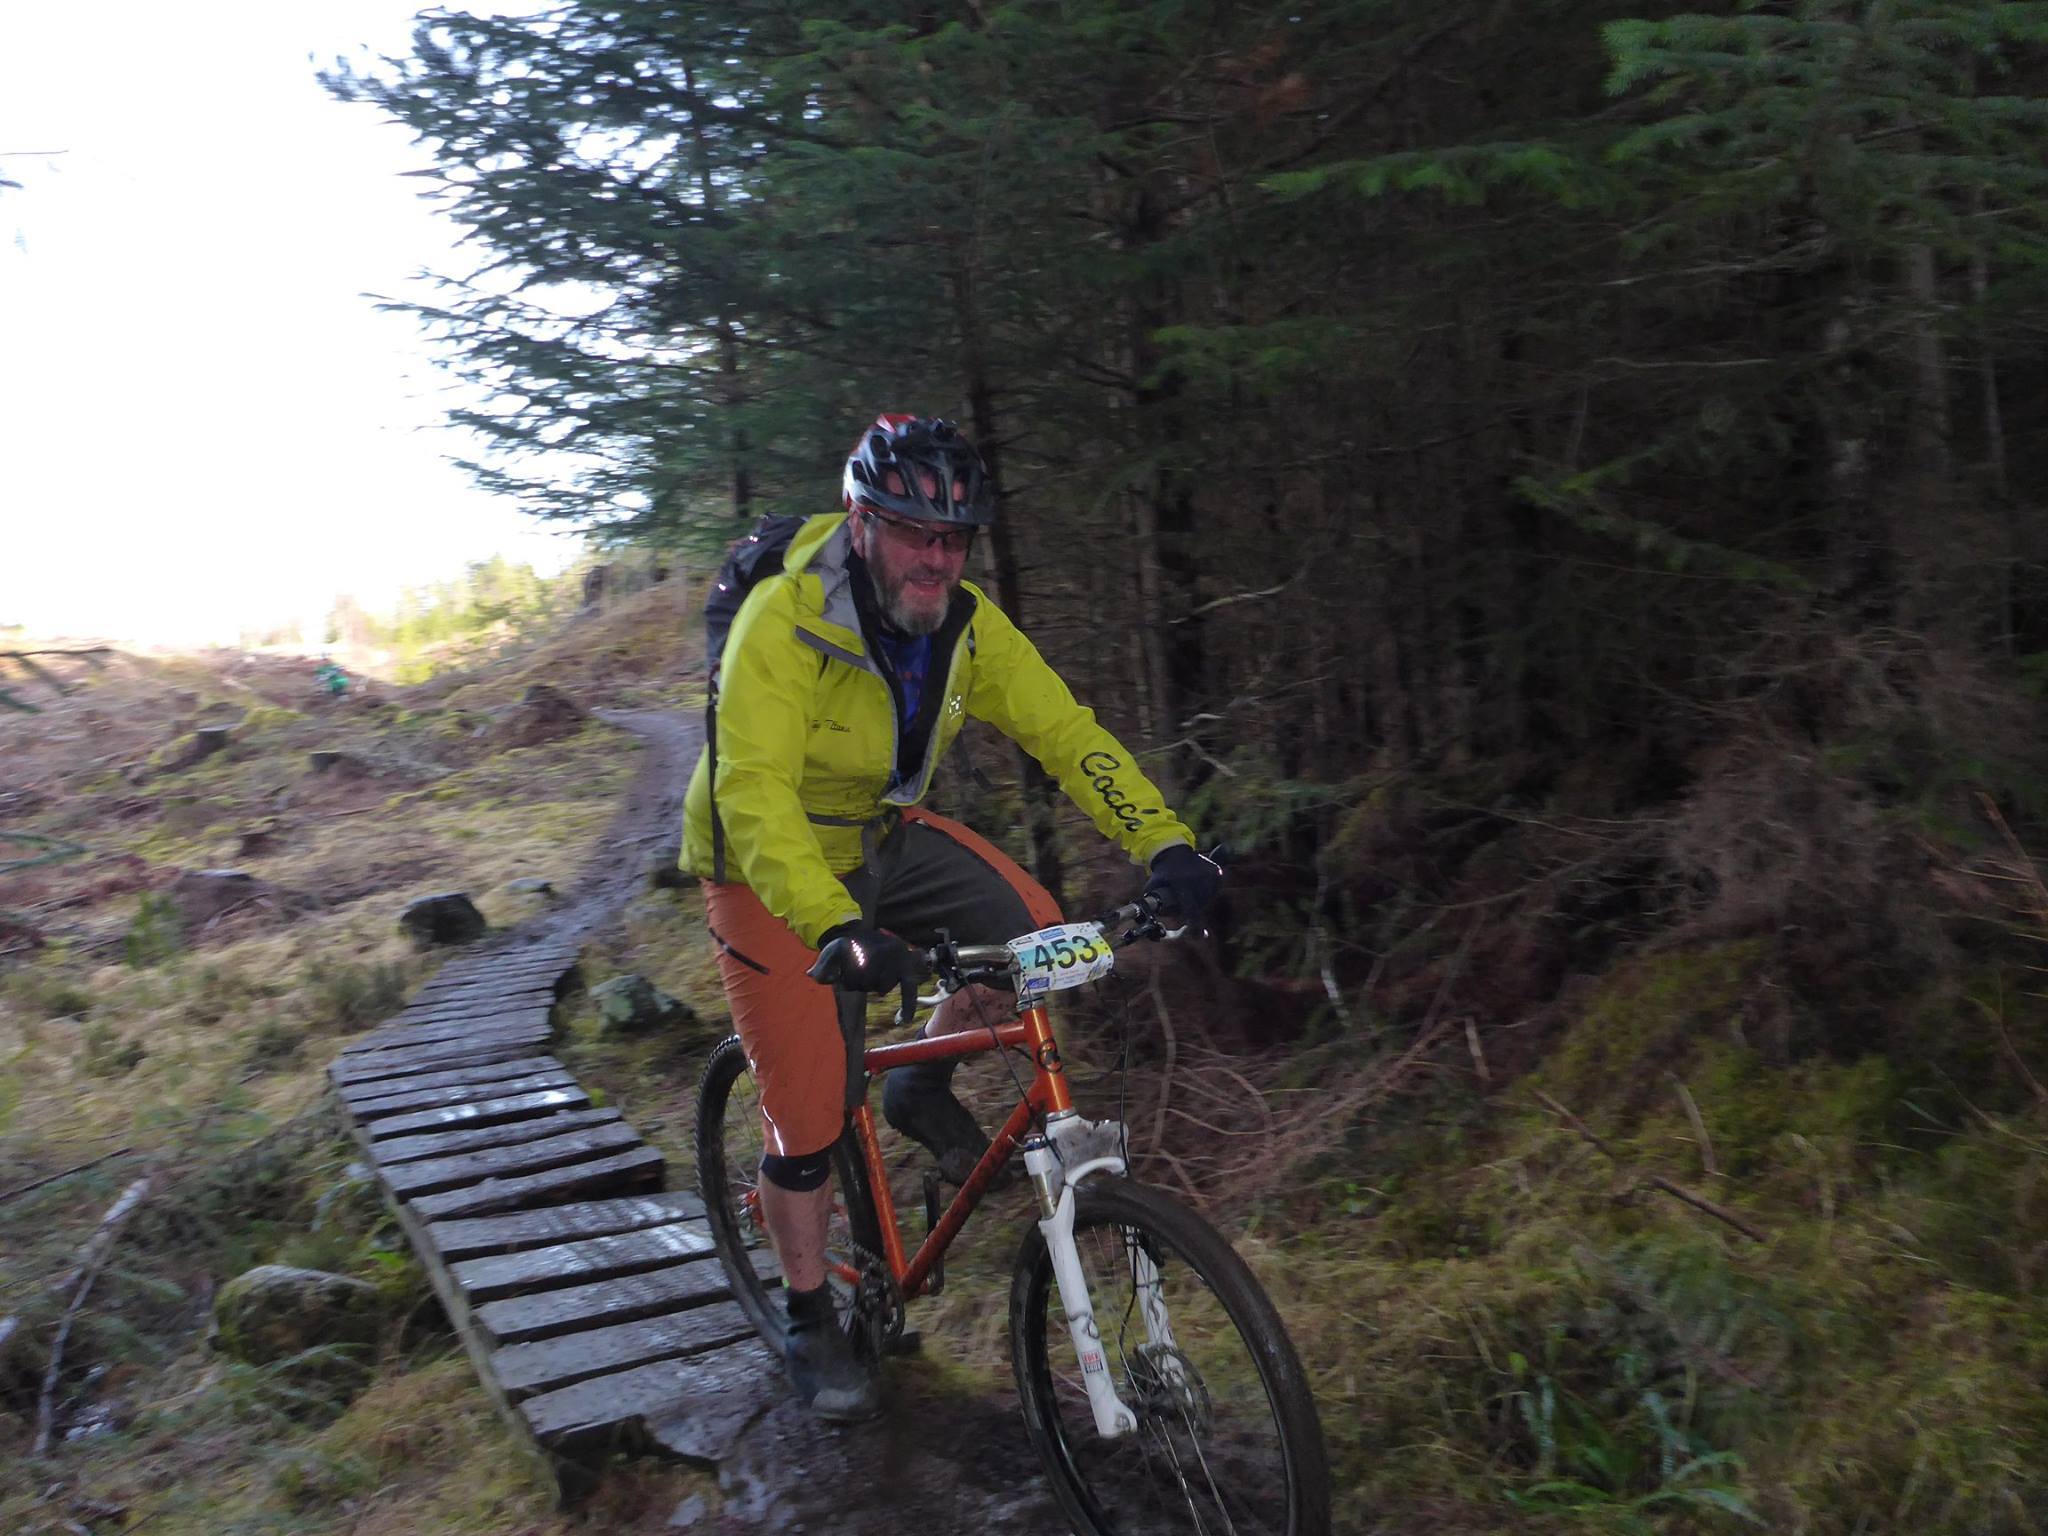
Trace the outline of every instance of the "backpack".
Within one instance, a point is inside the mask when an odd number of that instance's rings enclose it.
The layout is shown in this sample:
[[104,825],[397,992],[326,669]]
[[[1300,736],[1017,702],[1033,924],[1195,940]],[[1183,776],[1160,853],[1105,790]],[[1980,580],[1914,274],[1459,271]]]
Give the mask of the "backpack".
[[763,515],[752,531],[730,547],[705,600],[706,662],[710,686],[706,711],[706,746],[712,821],[714,882],[725,883],[724,835],[715,800],[717,740],[716,713],[723,647],[746,597],[766,579],[782,571],[786,552],[807,518],[801,515]]

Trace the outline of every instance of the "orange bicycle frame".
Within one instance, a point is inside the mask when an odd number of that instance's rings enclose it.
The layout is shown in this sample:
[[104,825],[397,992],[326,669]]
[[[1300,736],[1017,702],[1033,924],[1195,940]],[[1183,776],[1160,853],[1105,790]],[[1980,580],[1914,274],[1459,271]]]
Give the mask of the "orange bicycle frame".
[[864,1158],[886,1262],[906,1301],[922,1294],[933,1269],[994,1178],[1018,1146],[1034,1119],[1073,1108],[1068,1083],[1045,1006],[1034,1005],[1006,1024],[869,1048],[862,1055],[870,1079],[888,1070],[927,1061],[957,1058],[999,1049],[1022,1049],[1029,1053],[1036,1072],[1027,1092],[992,1138],[989,1148],[913,1255],[908,1260],[871,1109],[865,1096],[852,1112],[852,1125]]

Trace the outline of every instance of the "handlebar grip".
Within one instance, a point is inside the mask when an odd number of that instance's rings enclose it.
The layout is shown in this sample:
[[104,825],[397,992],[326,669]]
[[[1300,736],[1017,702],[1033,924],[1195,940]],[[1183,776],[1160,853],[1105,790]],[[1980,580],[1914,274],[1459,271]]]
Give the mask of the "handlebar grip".
[[817,959],[806,973],[810,979],[825,985],[836,985],[844,971],[848,941],[843,938],[831,940],[820,952]]

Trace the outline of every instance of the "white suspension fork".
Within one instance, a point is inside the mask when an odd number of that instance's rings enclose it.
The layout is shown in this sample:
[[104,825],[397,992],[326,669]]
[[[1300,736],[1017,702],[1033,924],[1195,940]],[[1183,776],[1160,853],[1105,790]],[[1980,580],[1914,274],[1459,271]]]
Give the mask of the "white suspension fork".
[[[1137,1426],[1136,1414],[1119,1398],[1107,1366],[1106,1355],[1074,1237],[1075,1201],[1074,1182],[1065,1176],[1053,1149],[1036,1137],[1025,1148],[1025,1163],[1042,1209],[1038,1228],[1046,1241],[1061,1302],[1098,1433],[1108,1440],[1133,1432]],[[1122,1171],[1121,1159],[1104,1157],[1072,1169],[1073,1180],[1107,1166]],[[1156,1301],[1158,1289],[1156,1271],[1149,1292]],[[1148,1336],[1152,1331],[1151,1304],[1146,1305]],[[1164,1325],[1164,1307],[1156,1307]]]

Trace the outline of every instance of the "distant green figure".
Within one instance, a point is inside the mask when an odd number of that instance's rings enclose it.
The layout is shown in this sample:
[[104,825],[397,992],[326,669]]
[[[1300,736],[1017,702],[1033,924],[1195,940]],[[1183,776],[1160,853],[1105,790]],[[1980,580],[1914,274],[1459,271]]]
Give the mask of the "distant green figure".
[[348,674],[337,664],[331,660],[326,660],[316,672],[315,681],[326,688],[331,695],[340,696],[347,691],[349,684]]

